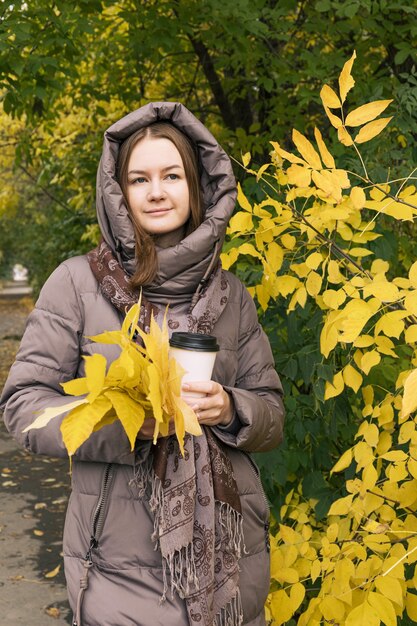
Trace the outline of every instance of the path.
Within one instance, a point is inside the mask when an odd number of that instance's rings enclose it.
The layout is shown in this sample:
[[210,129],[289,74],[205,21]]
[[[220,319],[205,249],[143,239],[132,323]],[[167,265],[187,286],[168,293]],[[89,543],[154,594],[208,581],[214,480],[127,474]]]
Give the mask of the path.
[[[20,448],[7,432],[1,419],[0,422],[0,622],[9,626],[63,626],[71,623],[66,595],[62,561],[61,544],[64,515],[69,491],[68,461],[30,455]],[[0,389],[2,388],[9,368],[14,358],[31,304],[30,300],[21,298],[22,294],[16,294],[14,299],[0,298]]]

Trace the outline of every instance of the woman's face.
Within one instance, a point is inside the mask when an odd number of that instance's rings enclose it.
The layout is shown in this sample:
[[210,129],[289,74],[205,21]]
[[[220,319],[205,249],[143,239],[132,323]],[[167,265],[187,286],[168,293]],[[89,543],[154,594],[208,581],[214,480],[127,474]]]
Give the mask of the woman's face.
[[186,223],[190,215],[189,190],[182,159],[176,146],[169,139],[148,137],[139,141],[133,149],[128,166],[128,175],[127,198],[133,217],[146,232],[150,234],[160,235],[176,231]]

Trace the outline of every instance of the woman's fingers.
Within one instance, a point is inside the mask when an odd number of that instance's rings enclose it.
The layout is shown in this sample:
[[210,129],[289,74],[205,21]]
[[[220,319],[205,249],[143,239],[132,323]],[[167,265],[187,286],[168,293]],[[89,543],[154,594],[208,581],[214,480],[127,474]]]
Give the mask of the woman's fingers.
[[[183,385],[184,400],[189,404],[196,414],[200,424],[213,425],[221,424],[226,425],[231,421],[233,414],[233,409],[231,396],[223,389],[222,385],[213,381],[205,381],[203,382],[195,382],[187,383]],[[205,396],[201,398],[187,397],[187,392],[198,393],[205,393]]]

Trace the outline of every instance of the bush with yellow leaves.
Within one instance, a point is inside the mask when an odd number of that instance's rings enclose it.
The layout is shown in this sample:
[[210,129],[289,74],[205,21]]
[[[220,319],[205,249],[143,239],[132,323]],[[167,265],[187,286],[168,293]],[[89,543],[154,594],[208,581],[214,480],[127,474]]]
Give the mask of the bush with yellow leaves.
[[[371,179],[358,146],[376,137],[393,118],[380,116],[392,100],[377,100],[348,111],[346,97],[354,85],[352,74],[355,53],[342,68],[337,91],[325,84],[320,95],[327,116],[344,148],[354,151],[361,166],[361,173],[339,169],[318,128],[314,129],[314,142],[295,129],[292,135],[295,151],[291,153],[272,141],[272,160],[256,171],[249,168],[250,154],[243,156],[243,165],[269,192],[262,202],[253,205],[239,187],[238,201],[241,209],[231,220],[223,266],[232,267],[240,257],[249,256],[259,269],[260,281],[250,289],[264,311],[278,299],[285,299],[290,312],[310,304],[321,314],[320,349],[325,361],[337,351],[337,373],[325,384],[324,401],[330,401],[350,388],[358,400],[350,418],[359,425],[353,443],[335,463],[332,472],[345,473],[345,493],[332,504],[325,519],[317,520],[313,502],[304,497],[300,486],[288,492],[279,522],[273,523],[271,539],[271,591],[265,608],[273,626],[287,623],[308,626],[327,624],[354,626],[389,626],[417,621],[417,439],[416,417],[417,401],[417,261],[413,262],[406,274],[395,276],[389,262],[372,256],[369,244],[381,236],[375,228],[379,220],[391,221],[393,230],[413,222],[417,214],[417,191],[410,178],[381,183]],[[388,388],[381,383],[384,367],[395,368],[396,382]]]

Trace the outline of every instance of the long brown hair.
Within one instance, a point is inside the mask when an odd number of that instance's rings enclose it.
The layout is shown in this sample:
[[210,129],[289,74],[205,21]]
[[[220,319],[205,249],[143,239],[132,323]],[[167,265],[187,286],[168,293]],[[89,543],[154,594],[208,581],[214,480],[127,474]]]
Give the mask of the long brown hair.
[[136,270],[130,281],[133,287],[150,284],[154,279],[158,270],[158,260],[154,240],[151,234],[147,233],[134,218],[127,199],[128,177],[128,167],[133,148],[142,140],[149,137],[167,139],[175,145],[181,157],[189,189],[190,207],[190,217],[186,225],[186,236],[194,231],[202,222],[202,197],[198,167],[197,149],[188,137],[169,122],[156,122],[136,131],[122,143],[119,153],[117,164],[117,177],[125,199],[134,228],[136,248]]

